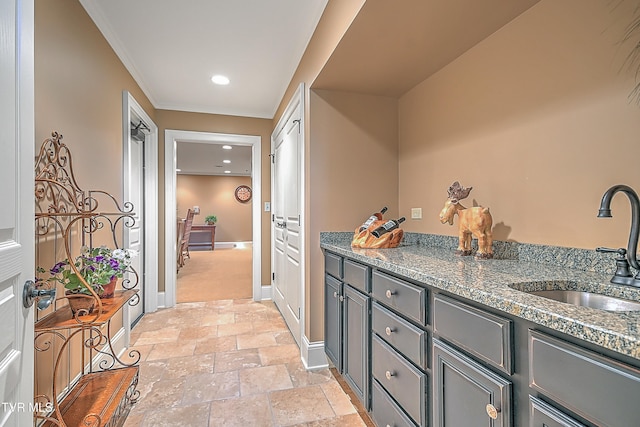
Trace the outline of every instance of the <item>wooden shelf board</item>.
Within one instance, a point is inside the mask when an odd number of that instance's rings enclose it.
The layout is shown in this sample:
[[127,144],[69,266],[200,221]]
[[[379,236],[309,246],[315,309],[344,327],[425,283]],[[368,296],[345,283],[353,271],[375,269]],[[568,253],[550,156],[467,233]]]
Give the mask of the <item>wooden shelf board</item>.
[[66,329],[75,328],[86,326],[100,326],[108,322],[114,314],[128,302],[137,292],[137,290],[119,290],[115,292],[114,298],[106,299],[102,299],[102,313],[97,319],[93,320],[96,316],[97,306],[92,314],[78,318],[86,323],[80,323],[74,318],[68,305],[58,309],[35,324],[35,331],[38,332],[48,330]]
[[[134,366],[87,374],[83,376],[59,405],[63,420],[67,427],[77,427],[84,426],[83,419],[89,414],[95,414],[100,416],[102,425],[106,425],[116,412],[120,403],[126,396],[127,391],[133,382],[138,373],[138,367]],[[54,427],[54,422],[46,422],[43,427]]]

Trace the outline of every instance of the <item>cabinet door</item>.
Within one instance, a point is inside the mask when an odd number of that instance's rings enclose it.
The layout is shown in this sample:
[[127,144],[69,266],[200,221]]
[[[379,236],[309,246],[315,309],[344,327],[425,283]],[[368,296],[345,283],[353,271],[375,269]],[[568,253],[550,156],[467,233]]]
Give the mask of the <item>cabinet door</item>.
[[342,311],[342,283],[325,273],[324,306],[324,321],[325,353],[339,372],[342,372],[342,354],[341,350],[342,344],[342,329],[341,325]]
[[433,425],[437,427],[458,427],[462,426],[487,427],[507,427],[512,425],[511,395],[512,391],[512,383],[500,377],[466,356],[434,338],[433,353],[433,409],[434,419]]
[[344,285],[343,290],[343,334],[343,375],[366,409],[369,409],[369,384],[370,372],[369,355],[370,325],[369,314],[370,298],[348,285]]

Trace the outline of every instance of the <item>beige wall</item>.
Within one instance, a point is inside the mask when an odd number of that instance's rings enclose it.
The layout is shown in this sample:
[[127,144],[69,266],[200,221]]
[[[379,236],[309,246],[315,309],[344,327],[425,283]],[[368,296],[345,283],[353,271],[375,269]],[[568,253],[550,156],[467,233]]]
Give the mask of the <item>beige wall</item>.
[[329,230],[353,230],[372,214],[386,205],[389,209],[384,218],[396,218],[398,214],[397,204],[398,182],[397,100],[392,98],[356,94],[343,92],[312,90],[310,97],[310,112],[311,116],[309,154],[309,174],[312,190],[309,194],[310,209],[308,214],[310,233],[308,237],[311,262],[308,266],[312,285],[309,291],[309,297],[312,302],[312,320],[309,326],[310,341],[323,340],[323,321],[321,311],[323,296],[323,278],[324,264],[319,239],[319,232]]
[[193,224],[204,224],[205,217],[212,214],[217,216],[216,231],[215,238],[217,242],[245,242],[252,241],[252,232],[251,209],[253,200],[247,203],[238,202],[235,197],[235,189],[240,185],[251,185],[251,178],[243,176],[222,176],[188,175],[177,175],[176,193],[178,218],[184,218],[188,209],[196,206],[200,206],[200,214],[194,216]]
[[446,189],[455,180],[473,188],[466,206],[476,203],[491,207],[495,239],[593,249],[598,246],[626,247],[629,230],[629,203],[623,195],[616,196],[613,205],[613,220],[596,219],[599,202],[605,190],[614,184],[625,183],[640,191],[640,172],[634,159],[640,159],[640,109],[627,99],[635,83],[631,72],[620,71],[630,45],[619,45],[632,14],[627,4],[615,9],[607,2],[595,0],[544,0],[402,97],[399,104],[400,139],[399,154],[399,206],[402,214],[408,214],[411,207],[422,207],[424,220],[407,222],[405,230],[455,235],[455,228],[440,224],[437,217],[446,197]]
[[[164,133],[167,129],[247,135],[261,136],[261,183],[262,201],[252,197],[253,203],[262,203],[270,200],[271,195],[270,180],[270,164],[269,159],[271,134],[273,125],[271,120],[254,118],[185,112],[165,110],[156,110],[156,123],[159,128],[159,143],[161,148],[159,154],[159,164],[164,166]],[[261,209],[262,214],[261,223],[261,237],[262,241],[261,254],[262,265],[261,270],[261,284],[270,285],[271,258],[270,239],[270,212],[265,212]],[[164,260],[164,230],[160,234],[160,258]],[[165,181],[163,166],[159,171],[160,189]],[[159,199],[160,206],[164,206],[164,192],[160,190]],[[164,210],[160,208],[159,215],[160,224],[164,224]],[[159,288],[164,291],[164,282]]]

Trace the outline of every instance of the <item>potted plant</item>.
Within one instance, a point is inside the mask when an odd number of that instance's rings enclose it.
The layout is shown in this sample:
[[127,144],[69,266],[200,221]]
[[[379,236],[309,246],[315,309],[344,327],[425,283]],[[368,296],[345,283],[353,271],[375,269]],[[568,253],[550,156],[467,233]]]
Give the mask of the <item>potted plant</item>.
[[[39,281],[56,282],[64,285],[69,302],[84,302],[82,309],[90,313],[93,307],[93,295],[88,286],[92,288],[93,292],[102,298],[113,298],[117,278],[122,278],[131,265],[131,259],[137,255],[137,251],[126,249],[110,249],[103,246],[91,249],[87,247],[83,247],[80,254],[72,264],[68,259],[58,262],[49,269],[50,278],[44,279],[38,279]],[[45,269],[38,267],[37,272],[46,273]]]
[[204,220],[206,225],[215,225],[215,224],[217,221],[217,216],[212,214],[207,216],[206,216]]

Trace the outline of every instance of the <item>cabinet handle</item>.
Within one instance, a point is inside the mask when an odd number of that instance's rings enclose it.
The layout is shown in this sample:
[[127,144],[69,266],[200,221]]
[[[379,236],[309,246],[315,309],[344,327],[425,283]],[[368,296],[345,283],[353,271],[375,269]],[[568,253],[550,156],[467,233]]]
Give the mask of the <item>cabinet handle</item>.
[[386,327],[385,330],[386,335],[390,336],[394,331],[395,333],[395,329],[394,329],[390,327]]
[[486,405],[486,412],[489,417],[494,420],[495,420],[498,418],[498,414],[500,411],[493,405],[489,403],[489,404]]
[[341,302],[344,301],[344,296],[340,296],[339,299]]
[[394,292],[390,291],[392,290],[387,290],[385,294],[387,298],[391,299],[394,294],[395,296],[396,292]]
[[334,292],[333,294],[334,298],[337,298],[338,297],[337,292]]
[[386,371],[385,374],[385,378],[386,376],[387,380],[391,380],[391,378],[395,376],[395,373],[394,373],[390,371]]

